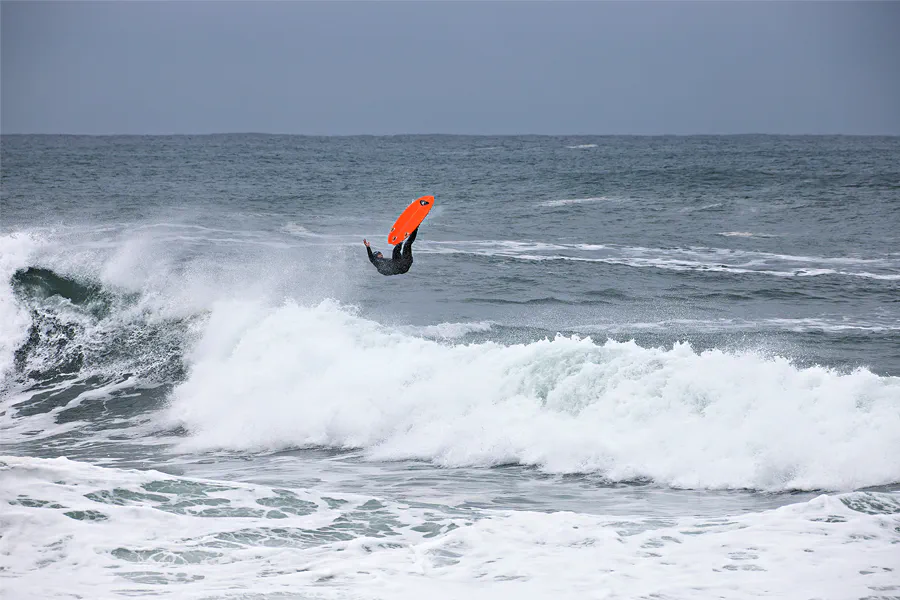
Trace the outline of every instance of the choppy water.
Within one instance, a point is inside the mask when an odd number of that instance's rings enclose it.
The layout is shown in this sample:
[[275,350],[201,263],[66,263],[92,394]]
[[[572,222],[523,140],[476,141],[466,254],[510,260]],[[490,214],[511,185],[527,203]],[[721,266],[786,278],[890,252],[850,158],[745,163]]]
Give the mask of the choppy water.
[[[900,155],[900,137],[384,137],[321,138],[235,135],[192,137],[3,136],[0,235],[0,586],[14,597],[328,598],[525,597],[617,598],[894,597],[900,595]],[[436,195],[436,206],[421,228],[410,273],[382,278],[366,260],[362,238],[387,251],[386,231],[403,206],[424,193]]]

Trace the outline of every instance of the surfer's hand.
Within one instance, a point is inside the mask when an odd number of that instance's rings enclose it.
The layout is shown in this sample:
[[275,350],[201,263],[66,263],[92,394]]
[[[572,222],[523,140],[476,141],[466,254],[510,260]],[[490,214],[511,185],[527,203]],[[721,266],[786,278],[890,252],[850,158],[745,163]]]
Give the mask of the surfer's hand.
[[369,242],[365,239],[363,241],[365,246],[367,247],[371,247],[370,246]]

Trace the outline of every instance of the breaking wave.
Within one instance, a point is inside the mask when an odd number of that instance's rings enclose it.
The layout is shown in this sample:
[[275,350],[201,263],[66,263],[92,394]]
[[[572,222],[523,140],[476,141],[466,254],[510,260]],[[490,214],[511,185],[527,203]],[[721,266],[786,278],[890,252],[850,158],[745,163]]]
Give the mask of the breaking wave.
[[[360,450],[371,460],[423,460],[447,467],[519,464],[554,473],[595,473],[611,481],[651,480],[663,485],[694,488],[849,489],[900,482],[900,378],[879,376],[863,368],[848,372],[816,366],[801,368],[786,358],[754,352],[698,351],[684,342],[661,348],[573,335],[517,343],[499,342],[489,321],[418,326],[385,326],[334,300],[287,300],[216,292],[217,287],[193,282],[196,270],[154,263],[168,278],[140,272],[141,247],[120,249],[89,272],[55,267],[34,257],[41,240],[7,235],[3,243],[0,297],[4,399],[0,404],[0,422],[6,442],[50,435],[56,426],[73,428],[92,421],[123,427],[122,419],[152,420],[163,431],[185,431],[179,442],[191,448],[263,451],[310,446]],[[556,246],[512,247],[514,252],[560,251]],[[138,395],[128,391],[136,386],[159,386],[155,394]],[[580,251],[603,252],[605,245],[579,245]],[[128,277],[144,277],[142,285],[128,285]]]
[[316,446],[365,449],[368,458],[380,460],[423,459],[449,467],[525,464],[553,473],[593,472],[615,481],[648,479],[676,487],[786,489],[851,489],[900,481],[900,378],[878,376],[862,368],[847,374],[819,367],[800,369],[783,358],[713,350],[697,353],[686,343],[667,348],[644,348],[634,344],[563,336],[525,344],[443,344],[384,327],[330,301],[309,307],[290,302],[272,309],[249,303],[224,303],[215,307],[193,357],[189,378],[175,389],[167,417],[190,431],[189,447],[265,450]]

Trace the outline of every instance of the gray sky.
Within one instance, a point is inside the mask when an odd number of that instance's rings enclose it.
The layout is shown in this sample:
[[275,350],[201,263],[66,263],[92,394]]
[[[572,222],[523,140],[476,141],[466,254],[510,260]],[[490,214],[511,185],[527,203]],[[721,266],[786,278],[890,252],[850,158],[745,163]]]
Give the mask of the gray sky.
[[764,133],[900,134],[900,2],[612,2],[608,3],[418,2],[4,2],[0,6],[0,127],[3,133],[163,133],[259,132],[316,134],[471,133],[627,134]]

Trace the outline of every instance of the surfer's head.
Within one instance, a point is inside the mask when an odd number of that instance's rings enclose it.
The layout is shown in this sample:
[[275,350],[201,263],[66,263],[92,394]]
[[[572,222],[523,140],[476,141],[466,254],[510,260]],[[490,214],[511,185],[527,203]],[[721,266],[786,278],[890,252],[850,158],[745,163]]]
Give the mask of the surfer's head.
[[375,257],[379,258],[383,258],[383,256],[382,252],[378,251],[377,250],[374,254]]

